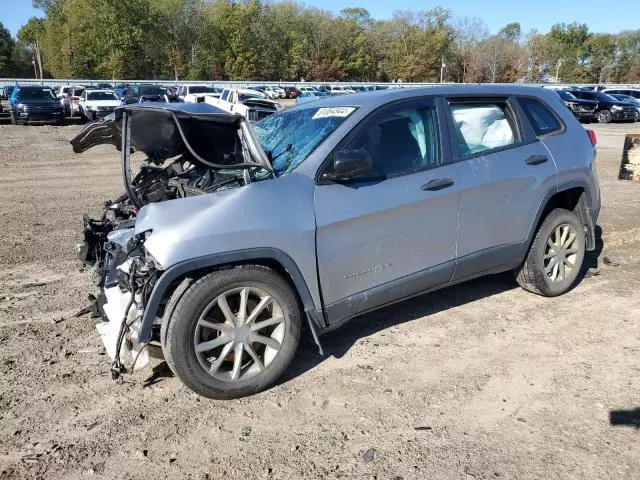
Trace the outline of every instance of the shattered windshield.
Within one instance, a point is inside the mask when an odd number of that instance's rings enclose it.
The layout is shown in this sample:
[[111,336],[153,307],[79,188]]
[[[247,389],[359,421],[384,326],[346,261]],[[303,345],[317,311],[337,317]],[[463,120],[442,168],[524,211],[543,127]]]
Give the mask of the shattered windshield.
[[293,170],[311,154],[331,133],[337,129],[356,108],[352,107],[326,107],[324,108],[307,108],[281,112],[270,116],[255,124],[252,128],[263,149],[271,158],[274,171],[277,176],[287,173]]

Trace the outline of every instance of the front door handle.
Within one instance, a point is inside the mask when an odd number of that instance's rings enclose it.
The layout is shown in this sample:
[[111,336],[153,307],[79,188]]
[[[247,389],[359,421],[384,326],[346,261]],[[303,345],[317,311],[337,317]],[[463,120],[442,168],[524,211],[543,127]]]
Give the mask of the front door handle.
[[433,179],[428,182],[422,186],[422,190],[431,191],[435,191],[443,189],[452,186],[454,183],[453,179],[449,178],[444,178],[440,179]]
[[547,162],[548,158],[546,156],[542,155],[533,155],[524,161],[528,165],[536,165],[541,164]]

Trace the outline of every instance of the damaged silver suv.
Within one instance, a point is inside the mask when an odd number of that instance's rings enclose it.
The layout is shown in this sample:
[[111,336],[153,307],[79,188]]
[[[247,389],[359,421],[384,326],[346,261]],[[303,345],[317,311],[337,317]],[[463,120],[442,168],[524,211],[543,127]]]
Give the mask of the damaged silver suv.
[[291,363],[304,331],[321,347],[320,335],[354,317],[382,306],[483,275],[514,270],[517,282],[527,290],[545,296],[561,295],[577,283],[585,252],[595,247],[594,227],[601,204],[595,170],[595,135],[583,128],[552,90],[511,86],[448,86],[378,91],[326,99],[277,113],[253,125],[244,118],[205,104],[149,104],[122,106],[110,117],[89,125],[71,142],[76,153],[107,142],[121,150],[125,193],[107,204],[101,219],[84,219],[84,242],[79,249],[82,261],[93,265],[100,290],[95,307],[105,320],[97,326],[113,363],[113,375],[143,367],[153,353],[161,353],[176,376],[195,392],[211,398],[232,398],[256,393],[272,384]]

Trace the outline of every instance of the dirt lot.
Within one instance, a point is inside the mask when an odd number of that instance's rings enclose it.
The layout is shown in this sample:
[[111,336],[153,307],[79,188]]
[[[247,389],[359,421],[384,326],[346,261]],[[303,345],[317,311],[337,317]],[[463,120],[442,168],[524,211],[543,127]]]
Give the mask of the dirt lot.
[[130,376],[120,385],[110,379],[108,362],[91,318],[74,316],[92,290],[90,279],[74,261],[74,246],[80,239],[80,215],[85,211],[98,212],[100,204],[120,191],[119,163],[116,151],[103,146],[81,156],[72,154],[68,141],[81,127],[0,126],[0,478],[158,478],[229,479],[270,478],[286,479],[365,478],[379,479],[472,478],[638,478],[640,467],[640,429],[610,424],[611,412],[640,408],[640,185],[616,180],[625,132],[640,132],[640,125],[595,126],[600,144],[598,164],[603,200],[601,216],[603,251],[589,260],[593,268],[579,286],[561,298],[547,299],[517,289],[510,275],[500,275],[461,285],[367,315],[322,338],[328,354],[321,358],[310,342],[303,346],[285,380],[267,392],[237,401],[208,401],[189,392],[160,365],[154,374],[149,370]]

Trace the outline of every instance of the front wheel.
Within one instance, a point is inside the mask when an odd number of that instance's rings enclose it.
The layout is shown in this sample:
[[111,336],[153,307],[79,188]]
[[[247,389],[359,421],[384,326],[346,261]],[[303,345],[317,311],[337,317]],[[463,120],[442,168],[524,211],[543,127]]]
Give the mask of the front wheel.
[[569,290],[576,281],[582,266],[585,254],[585,228],[575,213],[568,210],[558,208],[551,211],[539,227],[526,258],[520,268],[516,270],[516,280],[521,287],[528,291],[549,297],[560,295]]
[[601,110],[601,111],[597,113],[597,119],[599,123],[610,123],[612,120],[612,115],[610,111],[608,110]]
[[281,376],[292,360],[299,343],[302,315],[295,295],[290,285],[279,275],[266,267],[249,265],[215,271],[204,276],[189,285],[181,294],[170,317],[163,320],[163,347],[167,363],[178,378],[193,391],[206,397],[218,399],[229,399],[253,394],[265,389]]

